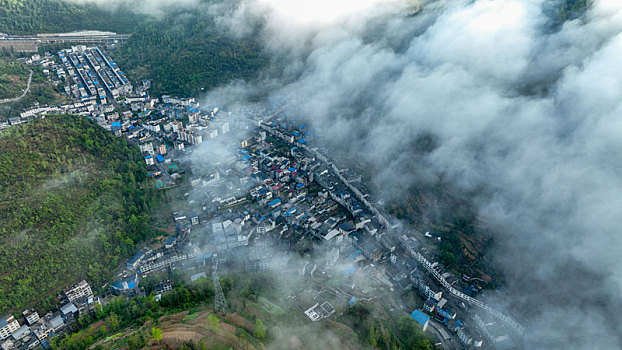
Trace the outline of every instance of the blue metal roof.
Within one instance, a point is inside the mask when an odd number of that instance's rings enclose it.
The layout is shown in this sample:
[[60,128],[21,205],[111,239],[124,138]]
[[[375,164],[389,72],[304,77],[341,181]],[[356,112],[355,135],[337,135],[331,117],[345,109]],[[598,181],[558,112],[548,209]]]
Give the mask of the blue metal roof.
[[132,264],[141,258],[144,254],[142,251],[140,251],[138,252],[127,261],[131,264]]
[[156,157],[157,161],[161,163],[165,161],[164,157],[161,155],[157,155]]
[[[125,290],[134,289],[137,285],[137,281],[135,277],[134,276],[130,276],[124,279],[120,280],[119,280],[111,284],[111,287],[120,290]],[[127,284],[127,288],[125,288],[124,283],[125,281]]]
[[356,271],[357,268],[355,266],[351,266],[349,267],[345,270],[343,274],[345,275],[343,276],[348,276],[352,274]]
[[424,313],[418,309],[417,309],[413,311],[413,313],[409,316],[412,318],[417,322],[421,324],[422,325],[424,325],[429,321],[430,317],[430,316]]
[[4,326],[8,325],[7,318],[11,316],[9,315],[7,315],[1,318],[0,319],[0,328],[4,327]]
[[350,254],[349,258],[351,259],[354,258],[359,255],[363,253],[362,252],[361,250],[358,250],[354,252],[355,253]]

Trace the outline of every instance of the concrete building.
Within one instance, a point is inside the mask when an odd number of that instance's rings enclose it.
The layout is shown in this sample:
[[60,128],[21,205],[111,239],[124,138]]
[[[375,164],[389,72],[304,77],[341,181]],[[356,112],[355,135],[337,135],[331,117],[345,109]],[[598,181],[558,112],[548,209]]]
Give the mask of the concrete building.
[[10,314],[0,318],[0,339],[5,340],[15,331],[20,328],[20,324],[19,323],[15,318],[15,317]]
[[60,310],[63,316],[65,316],[68,314],[73,314],[78,312],[78,310],[74,304],[72,302],[61,307]]
[[32,310],[25,310],[22,314],[24,317],[28,325],[32,325],[40,319],[39,315],[38,315],[37,311],[30,309]]
[[126,265],[126,269],[131,270],[137,267],[140,263],[144,257],[144,252],[140,251],[139,251],[127,261]]
[[81,298],[88,298],[93,296],[92,290],[90,286],[86,281],[87,280],[82,280],[82,281],[64,290],[63,289],[63,294],[70,304],[76,301]]

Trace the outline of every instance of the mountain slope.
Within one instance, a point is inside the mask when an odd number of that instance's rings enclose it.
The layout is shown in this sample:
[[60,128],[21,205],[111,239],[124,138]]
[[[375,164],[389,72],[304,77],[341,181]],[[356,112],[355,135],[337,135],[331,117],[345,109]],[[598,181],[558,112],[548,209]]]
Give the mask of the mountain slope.
[[114,31],[122,33],[128,33],[134,30],[143,17],[136,15],[125,9],[119,9],[113,14],[94,6],[81,6],[60,0],[0,0],[0,33],[17,34],[30,34],[42,32],[64,32],[84,29]]
[[153,79],[152,94],[196,95],[215,87],[226,84],[235,79],[249,80],[255,78],[260,70],[267,64],[267,57],[262,53],[260,45],[255,38],[233,39],[220,32],[212,18],[201,9],[177,11],[157,20],[149,21],[139,26],[127,42],[122,46],[116,54],[117,61],[134,80]]
[[88,277],[98,286],[109,277],[122,256],[127,256],[133,252],[135,242],[149,234],[148,216],[144,211],[151,196],[139,187],[146,173],[138,151],[86,118],[74,116],[52,116],[3,131],[0,143],[0,243],[0,313],[18,311],[35,301],[38,307],[53,306],[56,293],[63,287],[81,278]]

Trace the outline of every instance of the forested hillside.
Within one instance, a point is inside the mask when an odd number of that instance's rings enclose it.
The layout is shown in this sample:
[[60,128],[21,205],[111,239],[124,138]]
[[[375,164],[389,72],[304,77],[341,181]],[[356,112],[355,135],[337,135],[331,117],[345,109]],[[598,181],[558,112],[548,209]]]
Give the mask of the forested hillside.
[[195,95],[205,90],[224,84],[234,79],[252,79],[267,62],[267,58],[262,54],[260,45],[252,39],[234,40],[218,32],[215,25],[208,15],[200,10],[171,13],[162,19],[150,21],[140,26],[117,54],[117,61],[136,80],[148,78],[153,80],[153,94]]
[[131,33],[141,21],[143,17],[125,9],[120,9],[114,13],[103,10],[95,6],[79,6],[63,0],[0,0],[0,33],[17,34],[30,34],[44,32],[62,32],[86,29],[114,31],[121,33]]
[[108,279],[122,258],[133,253],[134,243],[150,235],[149,217],[145,212],[153,195],[140,187],[147,174],[138,150],[86,118],[75,116],[50,116],[45,119],[35,121],[3,131],[0,141],[0,269],[0,312],[19,311],[36,300],[38,306],[55,305],[54,298],[59,289],[84,277],[90,278],[96,287]]

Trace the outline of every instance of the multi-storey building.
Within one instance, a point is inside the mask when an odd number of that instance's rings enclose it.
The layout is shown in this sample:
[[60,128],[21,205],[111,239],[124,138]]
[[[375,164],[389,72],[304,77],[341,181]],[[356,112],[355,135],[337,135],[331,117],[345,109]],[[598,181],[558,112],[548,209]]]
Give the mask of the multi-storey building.
[[81,298],[85,298],[92,297],[93,293],[89,284],[84,280],[64,290],[63,294],[71,304]]
[[20,327],[19,323],[15,318],[15,317],[11,315],[7,315],[5,316],[0,318],[0,339],[4,340],[5,339],[6,339],[14,332]]
[[38,315],[37,311],[33,310],[26,310],[22,313],[28,325],[32,325],[40,319],[39,315]]

